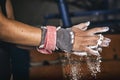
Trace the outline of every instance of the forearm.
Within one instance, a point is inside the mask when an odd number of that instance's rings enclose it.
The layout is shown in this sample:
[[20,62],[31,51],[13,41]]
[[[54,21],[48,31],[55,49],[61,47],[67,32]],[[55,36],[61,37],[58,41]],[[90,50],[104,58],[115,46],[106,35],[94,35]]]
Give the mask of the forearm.
[[[23,23],[12,20],[7,19],[3,17],[1,17],[0,18],[1,18],[0,21],[0,31],[1,29],[0,34],[0,39],[4,41],[13,43],[22,45],[33,46],[38,46],[40,44],[41,38],[41,29],[34,27],[28,25]],[[0,15],[1,16],[1,13]]]

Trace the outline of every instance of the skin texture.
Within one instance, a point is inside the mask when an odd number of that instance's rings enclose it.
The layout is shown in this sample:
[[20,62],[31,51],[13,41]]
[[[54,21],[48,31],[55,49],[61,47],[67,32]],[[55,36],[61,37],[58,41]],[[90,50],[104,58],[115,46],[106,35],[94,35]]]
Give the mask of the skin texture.
[[7,18],[12,19],[14,19],[14,15],[12,5],[11,0],[6,0],[6,8]]
[[33,46],[38,46],[40,44],[41,38],[41,29],[37,28],[34,27],[20,22],[13,20],[7,18],[2,15],[2,13],[0,13],[0,31],[1,29],[0,34],[0,39],[3,41],[9,42],[22,45]]
[[[6,4],[9,4],[5,7],[9,7],[7,9],[7,17],[5,17],[2,13],[0,9],[0,40],[3,41],[9,42],[12,43],[22,46],[26,46],[30,47],[33,46],[39,46],[40,42],[41,42],[41,38],[42,32],[40,28],[35,28],[37,27],[32,26],[19,22],[15,20],[12,19],[14,19],[13,12],[10,2],[10,0],[8,0]],[[102,28],[95,28],[88,30],[87,29],[88,23],[83,23],[76,25],[72,26],[72,29],[75,34],[75,37],[73,46],[73,50],[77,51],[81,51],[90,52],[90,50],[86,47],[89,46],[93,46],[97,44],[97,40],[100,38],[96,35],[94,35],[95,33],[102,32],[106,32],[105,30],[106,26],[105,28],[100,27]],[[109,43],[109,40],[111,39],[105,38],[104,38],[103,42],[105,43],[102,43],[101,47],[107,47]]]
[[[75,34],[75,41],[73,47],[73,51],[84,51],[82,52],[86,51],[85,52],[93,54],[94,52],[89,48],[87,47],[90,46],[95,46],[96,45],[98,40],[100,37],[96,35],[96,33],[100,33],[108,31],[110,29],[107,27],[99,27],[88,30],[87,29],[88,24],[89,26],[88,22],[84,23],[83,23],[73,26],[72,29]],[[108,38],[104,37],[104,38],[101,45],[99,46],[102,47],[108,47],[111,40]]]
[[41,35],[41,30],[38,28],[32,27],[34,26],[27,25],[23,23],[15,21],[14,18],[13,8],[12,7],[11,0],[6,0],[6,10],[7,16],[5,17],[2,13],[1,8],[0,11],[0,40],[13,43],[17,44],[21,46],[21,45],[24,46],[24,45],[29,46],[38,46],[40,43],[41,37],[40,33]]

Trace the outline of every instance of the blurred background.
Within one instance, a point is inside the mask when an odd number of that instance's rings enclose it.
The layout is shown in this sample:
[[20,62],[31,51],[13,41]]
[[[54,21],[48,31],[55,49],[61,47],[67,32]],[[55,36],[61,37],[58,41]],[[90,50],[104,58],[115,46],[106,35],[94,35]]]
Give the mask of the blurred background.
[[[120,0],[12,0],[13,7],[15,15],[16,20],[20,21],[27,24],[32,25],[37,27],[43,25],[52,25],[57,26],[61,25],[65,28],[82,22],[91,21],[89,28],[97,27],[102,26],[109,26],[110,28],[109,32],[104,33],[104,36],[111,38],[112,42],[111,42],[109,47],[107,48],[103,48],[103,52],[101,53],[102,59],[101,68],[101,72],[97,74],[97,76],[95,80],[120,80],[120,75],[119,77],[120,71]],[[24,54],[20,56],[24,61],[20,62],[21,60],[16,59],[16,64],[21,64],[18,69],[17,67],[14,74],[12,75],[19,73],[19,76],[24,74],[22,74],[26,69],[26,74],[23,75],[25,76],[29,77],[29,80],[63,80],[63,74],[61,62],[61,58],[60,54],[62,53],[55,52],[55,54],[49,55],[44,55],[39,53],[35,50],[30,50],[28,55],[24,55]],[[85,74],[83,79],[80,80],[94,80],[94,78],[90,77],[90,73],[87,72],[89,71],[85,71]],[[24,66],[26,65],[24,64],[28,65],[30,66]],[[27,56],[27,61],[26,59]],[[23,62],[25,61],[26,63]],[[33,64],[36,63],[38,64]]]

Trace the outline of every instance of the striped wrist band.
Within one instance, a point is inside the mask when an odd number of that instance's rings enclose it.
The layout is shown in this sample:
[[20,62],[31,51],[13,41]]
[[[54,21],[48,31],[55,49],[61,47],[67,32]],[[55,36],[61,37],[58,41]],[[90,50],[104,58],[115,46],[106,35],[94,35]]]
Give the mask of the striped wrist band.
[[38,52],[40,52],[46,54],[51,54],[53,50],[54,52],[56,45],[56,27],[52,26],[46,26],[48,27],[44,27],[42,31],[45,32],[42,34],[45,34],[46,31],[46,35],[42,36],[42,37],[46,37],[40,42],[44,42],[37,48]]

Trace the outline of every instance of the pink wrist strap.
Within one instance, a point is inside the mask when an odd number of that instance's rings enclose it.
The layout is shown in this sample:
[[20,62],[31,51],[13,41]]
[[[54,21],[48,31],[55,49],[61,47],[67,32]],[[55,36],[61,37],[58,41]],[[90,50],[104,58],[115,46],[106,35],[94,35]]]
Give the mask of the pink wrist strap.
[[54,26],[47,26],[46,29],[47,27],[47,31],[44,44],[43,48],[37,48],[37,51],[45,54],[51,54],[53,50],[54,51],[56,47],[56,27]]

